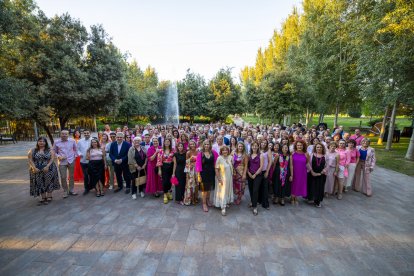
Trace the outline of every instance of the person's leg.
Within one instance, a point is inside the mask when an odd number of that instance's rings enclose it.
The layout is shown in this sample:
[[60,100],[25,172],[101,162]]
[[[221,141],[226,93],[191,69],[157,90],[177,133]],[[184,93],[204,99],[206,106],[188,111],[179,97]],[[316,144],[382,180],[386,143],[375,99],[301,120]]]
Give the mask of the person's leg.
[[125,165],[122,165],[122,171],[123,177],[126,183],[126,193],[128,193],[130,192],[131,184],[131,174],[129,170],[129,168],[127,164],[123,164]]
[[248,177],[248,186],[250,198],[251,204],[250,202],[250,206],[253,206],[253,188],[254,180],[252,178]]
[[122,175],[122,167],[119,165],[118,164],[114,164],[114,169],[115,173],[118,186],[118,189],[114,191],[116,192],[120,192],[118,191],[122,190],[123,186]]
[[[137,185],[135,185],[136,180],[138,176],[138,171],[137,171],[131,174],[131,184],[132,192],[132,196],[137,194]],[[140,187],[143,185],[139,186]]]
[[68,166],[66,165],[59,165],[59,169],[61,181],[61,184],[63,189],[64,195],[62,196],[66,197],[69,192],[69,190],[67,182],[67,174]]
[[114,171],[114,164],[113,164],[111,159],[107,159],[107,163],[109,171],[109,188],[112,189],[113,189],[114,185],[114,180],[115,176]]
[[261,186],[262,192],[262,198],[261,203],[263,208],[268,209],[269,209],[269,203],[268,199],[269,195],[269,187],[268,180],[265,176],[264,178],[264,174],[262,173],[263,175],[261,185],[262,183],[262,188]]
[[69,179],[69,191],[72,195],[76,195],[76,193],[74,191],[74,174],[75,162],[72,162],[74,163],[68,165]]
[[84,194],[88,193],[90,189],[89,181],[88,164],[86,163],[80,163],[81,165],[82,170],[84,178]]
[[353,184],[353,188],[354,190],[359,192],[361,188],[360,185],[361,181],[361,177],[362,169],[364,162],[362,162],[360,161],[357,165],[355,171],[355,179]]
[[252,203],[253,211],[256,216],[257,212],[257,206],[259,195],[262,179],[262,175],[260,174],[258,175],[257,175],[253,182],[253,190],[252,195],[253,193]]
[[342,199],[342,195],[345,179],[346,178],[338,178],[338,197],[336,198],[341,199]]

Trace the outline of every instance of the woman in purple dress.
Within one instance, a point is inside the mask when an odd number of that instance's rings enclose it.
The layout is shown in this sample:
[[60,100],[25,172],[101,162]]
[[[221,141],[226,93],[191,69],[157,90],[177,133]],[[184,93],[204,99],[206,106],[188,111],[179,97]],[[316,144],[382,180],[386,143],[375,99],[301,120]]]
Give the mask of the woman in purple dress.
[[294,143],[294,152],[292,156],[290,164],[290,168],[291,172],[290,181],[292,181],[291,191],[292,199],[292,204],[298,204],[298,199],[296,198],[300,196],[305,197],[307,196],[307,166],[309,158],[309,154],[305,151],[306,147],[305,141],[299,140]]

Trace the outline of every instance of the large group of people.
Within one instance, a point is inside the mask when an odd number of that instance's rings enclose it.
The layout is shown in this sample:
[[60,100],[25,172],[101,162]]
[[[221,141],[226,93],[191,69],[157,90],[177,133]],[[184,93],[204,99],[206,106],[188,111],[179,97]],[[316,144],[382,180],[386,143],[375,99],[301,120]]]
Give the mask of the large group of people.
[[[132,194],[133,201],[148,194],[158,198],[162,195],[163,203],[167,204],[173,200],[185,206],[198,204],[201,198],[202,210],[207,213],[212,206],[219,208],[224,217],[232,204],[239,205],[243,199],[249,200],[248,204],[254,215],[258,215],[258,204],[269,211],[271,203],[283,206],[288,202],[297,206],[301,200],[321,208],[323,200],[330,197],[341,200],[351,188],[368,196],[372,195],[370,176],[375,166],[375,151],[370,145],[370,140],[362,136],[358,128],[352,136],[340,126],[330,131],[325,124],[306,128],[299,123],[290,126],[272,125],[256,125],[247,124],[240,126],[217,123],[202,125],[156,125],[136,126],[133,130],[125,126],[112,131],[107,124],[104,131],[98,132],[97,137],[91,137],[90,130],[75,131],[71,139],[67,130],[62,130],[59,138],[51,147],[43,136],[39,138],[35,147],[29,151],[30,179],[30,195],[42,197],[38,205],[47,205],[52,199],[52,192],[63,187],[63,198],[78,195],[74,189],[74,181],[84,180],[83,196],[94,190],[96,197],[103,197],[106,191],[111,190],[117,193],[125,189],[125,194]],[[246,184],[249,191],[249,197],[244,197]]]

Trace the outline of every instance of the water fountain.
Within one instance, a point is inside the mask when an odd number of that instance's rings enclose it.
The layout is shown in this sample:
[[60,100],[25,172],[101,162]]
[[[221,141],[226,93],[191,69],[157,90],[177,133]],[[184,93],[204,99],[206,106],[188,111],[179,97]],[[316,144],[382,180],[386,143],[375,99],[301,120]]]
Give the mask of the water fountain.
[[166,99],[165,110],[165,123],[168,124],[172,124],[178,126],[179,122],[179,115],[178,94],[177,87],[176,83],[174,83],[169,86]]

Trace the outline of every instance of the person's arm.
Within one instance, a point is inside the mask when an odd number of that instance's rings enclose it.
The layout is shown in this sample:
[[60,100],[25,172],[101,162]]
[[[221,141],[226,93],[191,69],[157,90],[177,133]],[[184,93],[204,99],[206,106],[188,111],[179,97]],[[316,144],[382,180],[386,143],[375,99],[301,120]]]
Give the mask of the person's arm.
[[345,166],[347,169],[350,163],[351,157],[350,151],[348,150],[346,150],[346,162]]
[[271,151],[269,151],[267,152],[268,158],[268,162],[267,167],[265,173],[265,178],[267,178],[269,174],[270,169],[272,165],[272,156]]
[[290,174],[289,181],[292,182],[293,180],[293,163],[292,158],[293,160],[293,155],[290,155],[289,161],[290,165],[289,163],[290,167]]
[[83,148],[83,144],[82,142],[84,141],[80,140],[79,139],[78,144],[77,146],[75,142],[74,145],[74,147],[73,148],[76,155],[81,157],[82,159],[83,155],[82,152]]
[[359,150],[356,150],[356,154],[357,152],[356,157],[356,164],[360,163],[359,162],[360,157],[360,153]]
[[122,163],[127,163],[128,161],[128,154],[129,148],[132,146],[128,143],[123,143],[122,147],[123,146],[126,145],[127,147],[127,154],[122,157],[121,160],[122,158]]
[[244,161],[244,168],[242,178],[244,180],[246,179],[246,175],[248,170],[247,171],[248,165],[248,158],[246,154],[244,157],[243,163]]
[[102,149],[102,158],[104,163],[104,167],[107,168],[106,157],[106,153],[105,149]]
[[33,170],[36,173],[40,172],[39,171],[39,169],[37,169],[33,161],[32,150],[30,150],[28,154],[28,159],[29,165]]
[[336,154],[335,158],[336,160],[336,165],[335,169],[334,176],[338,176],[337,175],[339,171],[339,154]]
[[172,176],[175,176],[176,167],[177,165],[176,157],[174,154],[173,161],[173,171]]
[[145,161],[141,169],[145,170],[147,165],[148,159],[149,158],[145,158]]
[[54,162],[55,158],[55,154],[52,148],[50,151],[51,155],[51,157],[47,165],[43,170],[44,172],[48,172],[51,165]]
[[370,169],[371,173],[373,171],[376,164],[376,162],[375,149],[373,148],[371,148],[372,157],[371,160]]
[[259,168],[253,176],[254,176],[254,178],[262,172],[264,164],[264,159],[262,155],[260,155],[260,166]]
[[86,153],[86,160],[90,160],[90,149],[88,149]]
[[221,162],[218,158],[218,162],[216,162],[215,169],[216,176],[219,183],[220,184],[222,185],[223,184],[222,179],[220,172],[220,162]]
[[117,147],[116,143],[114,142],[112,142],[110,146],[109,154],[110,160],[111,158],[112,163],[115,163],[115,156],[113,152],[114,152],[115,147]]

